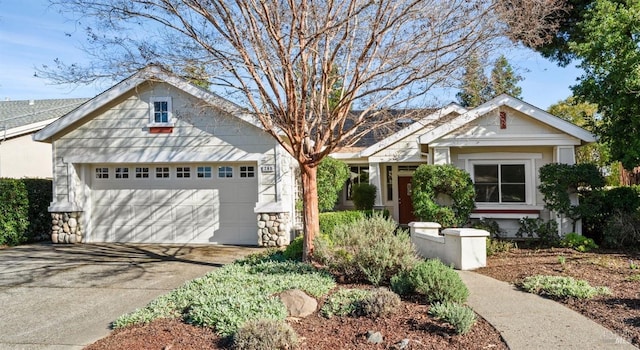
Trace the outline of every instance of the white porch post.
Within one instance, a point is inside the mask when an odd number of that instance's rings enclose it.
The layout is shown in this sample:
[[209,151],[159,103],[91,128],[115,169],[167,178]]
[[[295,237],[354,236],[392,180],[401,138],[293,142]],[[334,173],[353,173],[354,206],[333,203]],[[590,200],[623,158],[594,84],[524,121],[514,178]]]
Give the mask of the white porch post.
[[382,206],[382,188],[380,168],[380,163],[369,163],[369,183],[376,186],[376,196],[374,206],[378,208]]
[[[565,164],[572,165],[576,163],[575,154],[575,146],[555,146],[554,149],[554,157],[556,162],[560,164]],[[573,228],[571,220],[564,217],[558,214],[559,228],[559,233],[562,234],[571,232]],[[570,200],[572,205],[578,205],[578,198],[576,193],[570,195]],[[581,220],[577,220],[575,224],[576,225],[575,229],[576,233],[582,234]]]

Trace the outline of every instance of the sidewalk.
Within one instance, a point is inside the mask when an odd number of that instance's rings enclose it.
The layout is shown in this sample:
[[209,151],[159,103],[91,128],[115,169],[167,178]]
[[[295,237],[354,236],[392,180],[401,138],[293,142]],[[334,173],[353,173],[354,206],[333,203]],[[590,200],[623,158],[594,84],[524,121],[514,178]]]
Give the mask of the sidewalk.
[[470,291],[470,295],[467,304],[499,331],[511,350],[541,349],[637,349],[625,339],[591,320],[557,302],[532,294],[520,291],[510,284],[470,271],[457,271]]

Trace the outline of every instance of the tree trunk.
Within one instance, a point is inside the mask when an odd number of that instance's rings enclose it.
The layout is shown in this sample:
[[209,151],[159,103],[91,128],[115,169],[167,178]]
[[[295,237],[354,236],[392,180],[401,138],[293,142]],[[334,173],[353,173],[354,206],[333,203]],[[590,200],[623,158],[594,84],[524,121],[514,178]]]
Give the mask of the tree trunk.
[[304,236],[303,243],[303,261],[309,262],[314,249],[313,242],[316,235],[319,231],[319,217],[317,185],[317,166],[311,166],[300,163],[302,184],[303,200]]

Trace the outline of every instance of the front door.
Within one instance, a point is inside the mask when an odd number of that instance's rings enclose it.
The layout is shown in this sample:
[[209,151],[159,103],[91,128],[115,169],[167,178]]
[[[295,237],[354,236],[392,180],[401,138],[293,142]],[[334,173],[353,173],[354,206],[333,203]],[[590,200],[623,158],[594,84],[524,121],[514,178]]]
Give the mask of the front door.
[[398,187],[399,191],[398,195],[399,215],[399,222],[401,225],[405,225],[413,221],[418,221],[413,212],[413,208],[411,196],[412,177],[408,176],[399,176],[398,179]]

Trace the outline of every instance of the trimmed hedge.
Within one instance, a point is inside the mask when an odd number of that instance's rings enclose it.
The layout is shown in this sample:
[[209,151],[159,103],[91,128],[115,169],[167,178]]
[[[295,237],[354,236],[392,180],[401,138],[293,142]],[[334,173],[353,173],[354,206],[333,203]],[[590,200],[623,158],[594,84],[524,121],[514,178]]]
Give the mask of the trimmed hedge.
[[0,245],[18,245],[23,243],[47,239],[51,221],[47,208],[52,199],[52,181],[44,179],[13,179],[1,178],[0,183]]

